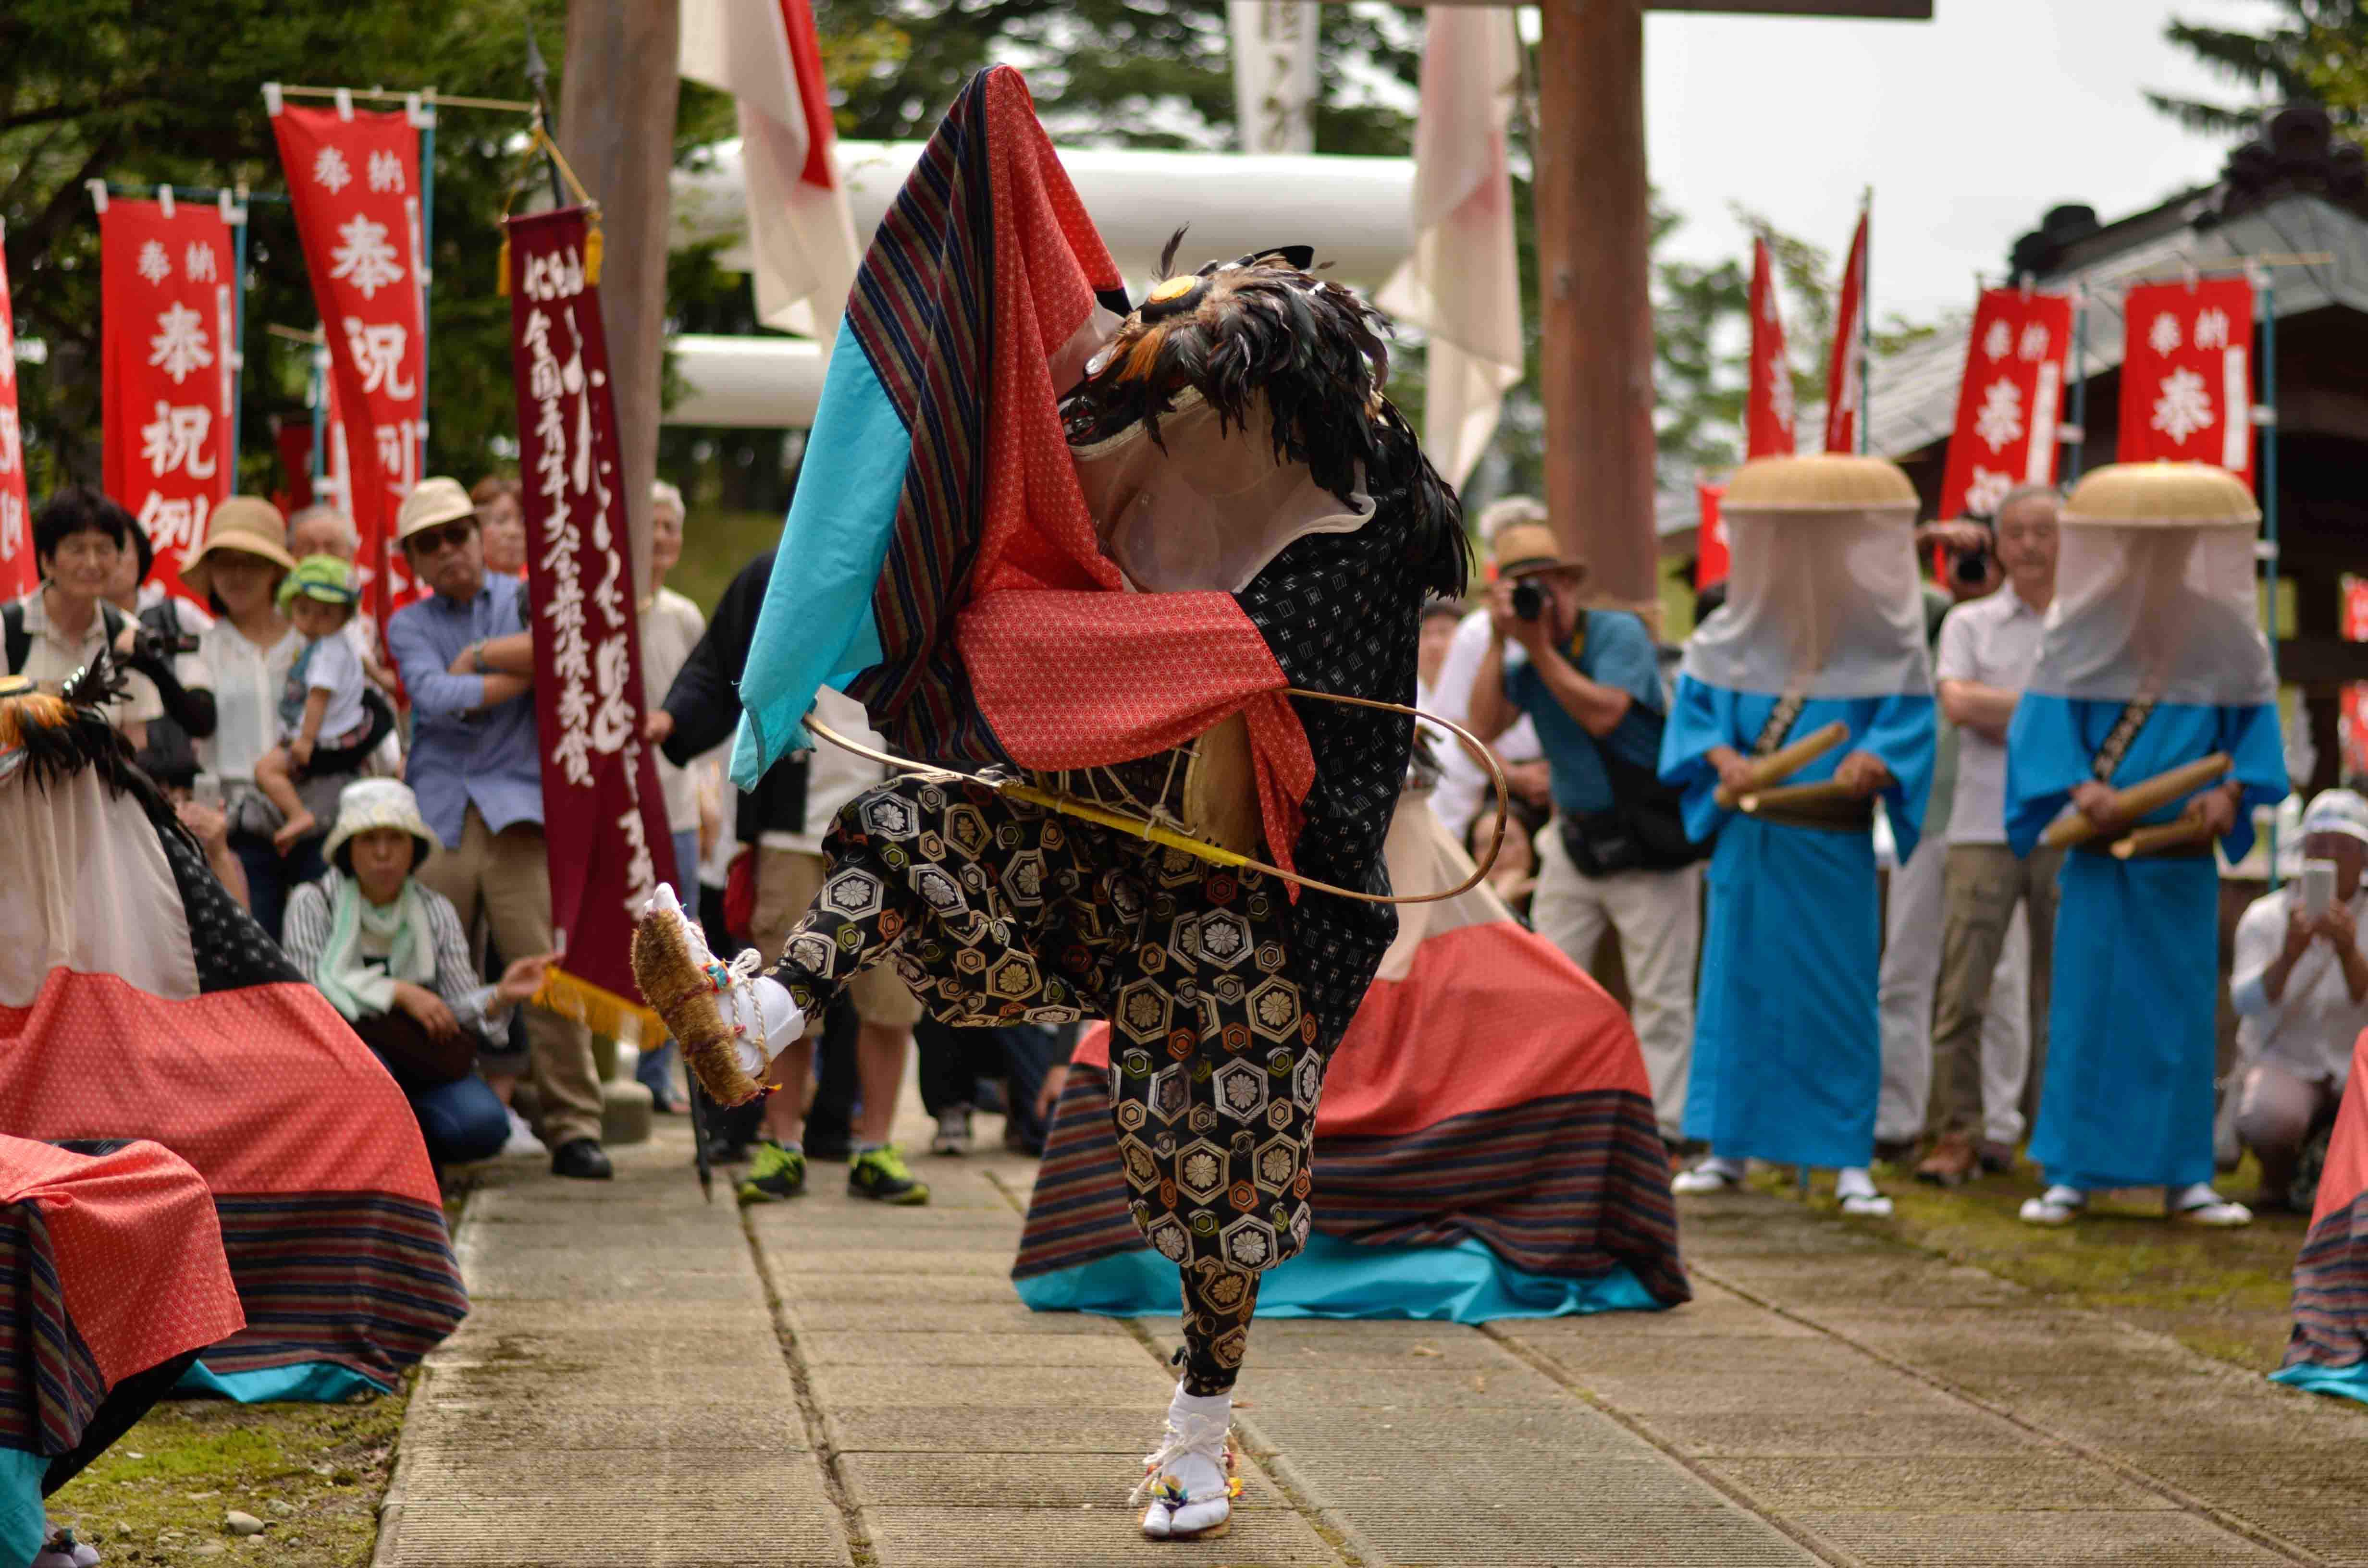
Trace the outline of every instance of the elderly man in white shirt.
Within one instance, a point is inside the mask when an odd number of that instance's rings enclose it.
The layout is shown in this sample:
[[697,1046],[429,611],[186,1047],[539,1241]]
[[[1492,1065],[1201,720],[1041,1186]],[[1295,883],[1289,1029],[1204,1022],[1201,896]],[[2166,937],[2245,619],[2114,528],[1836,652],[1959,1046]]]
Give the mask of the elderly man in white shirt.
[[1933,1064],[1928,1124],[1936,1142],[1916,1175],[1920,1180],[1953,1187],[1982,1168],[1985,1128],[1982,1039],[1994,976],[2018,905],[2027,912],[2031,1010],[2035,1020],[2024,1081],[2036,1083],[2044,1059],[2060,850],[2039,849],[2019,859],[2008,846],[2003,817],[2007,767],[2005,733],[2038,654],[2044,619],[2055,594],[2058,498],[2052,487],[2031,485],[2009,492],[1996,512],[1996,552],[2009,580],[2005,590],[1952,608],[1942,626],[1934,671],[1941,706],[1961,735],[1943,877],[1941,957],[1932,1038]]
[[[2304,815],[2301,831],[2305,874],[2251,903],[2238,924],[2230,984],[2232,1004],[2239,1016],[2237,1137],[2260,1161],[2262,1183],[2254,1209],[2287,1209],[2300,1155],[2313,1133],[2331,1122],[2343,1093],[2354,1043],[2368,1025],[2368,956],[2361,949],[2360,927],[2368,907],[2362,872],[2368,868],[2368,801],[2350,790],[2329,790],[2317,797]],[[2327,862],[2333,874],[2313,870],[2310,862]]]

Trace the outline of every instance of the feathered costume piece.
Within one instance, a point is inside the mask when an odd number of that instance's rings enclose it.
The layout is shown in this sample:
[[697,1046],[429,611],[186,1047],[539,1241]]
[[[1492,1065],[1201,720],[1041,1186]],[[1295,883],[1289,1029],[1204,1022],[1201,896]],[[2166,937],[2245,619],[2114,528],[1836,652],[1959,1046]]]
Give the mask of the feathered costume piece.
[[382,1066],[214,877],[199,846],[98,710],[120,679],[101,659],[51,696],[18,681],[0,683],[0,1123],[15,1136],[51,1141],[138,1139],[159,1145],[203,1176],[246,1323],[223,1319],[184,1386],[241,1398],[339,1398],[392,1384],[459,1322],[467,1306],[424,1145],[406,1102]]

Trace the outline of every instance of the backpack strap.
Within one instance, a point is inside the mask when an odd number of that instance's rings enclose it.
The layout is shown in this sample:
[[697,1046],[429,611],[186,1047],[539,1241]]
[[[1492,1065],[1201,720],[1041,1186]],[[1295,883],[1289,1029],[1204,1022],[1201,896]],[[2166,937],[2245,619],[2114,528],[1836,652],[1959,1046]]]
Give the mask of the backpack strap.
[[6,670],[11,674],[22,671],[30,654],[31,636],[26,621],[24,602],[20,599],[10,601],[0,608],[0,628],[5,628]]

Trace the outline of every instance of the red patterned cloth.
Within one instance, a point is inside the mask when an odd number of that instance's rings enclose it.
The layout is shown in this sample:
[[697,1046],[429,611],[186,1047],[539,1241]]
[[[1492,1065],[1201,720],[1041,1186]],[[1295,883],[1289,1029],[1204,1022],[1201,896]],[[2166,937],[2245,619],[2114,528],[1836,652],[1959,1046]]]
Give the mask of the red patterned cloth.
[[211,1197],[203,1178],[185,1162],[154,1142],[134,1142],[85,1153],[0,1135],[0,1444],[57,1454],[74,1447],[86,1419],[108,1389],[128,1377],[239,1333],[245,1322],[226,1260]]

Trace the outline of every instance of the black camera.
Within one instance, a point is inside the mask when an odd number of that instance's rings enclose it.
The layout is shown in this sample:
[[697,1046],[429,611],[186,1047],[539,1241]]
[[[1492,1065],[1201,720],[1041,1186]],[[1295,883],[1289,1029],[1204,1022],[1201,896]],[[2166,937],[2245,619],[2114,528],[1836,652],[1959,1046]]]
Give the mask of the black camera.
[[199,639],[191,633],[167,634],[143,625],[135,631],[132,660],[139,663],[162,664],[176,656],[196,653],[199,645]]
[[1987,580],[1994,557],[1992,551],[1987,547],[1980,550],[1957,553],[1953,558],[1952,572],[1955,580],[1965,585],[1978,585]]
[[1510,594],[1510,604],[1513,614],[1522,621],[1534,621],[1541,618],[1546,605],[1544,591],[1531,580],[1522,580],[1516,583]]

